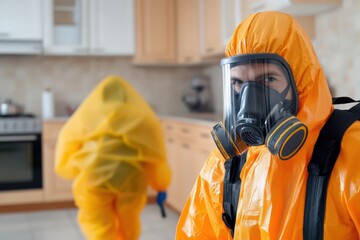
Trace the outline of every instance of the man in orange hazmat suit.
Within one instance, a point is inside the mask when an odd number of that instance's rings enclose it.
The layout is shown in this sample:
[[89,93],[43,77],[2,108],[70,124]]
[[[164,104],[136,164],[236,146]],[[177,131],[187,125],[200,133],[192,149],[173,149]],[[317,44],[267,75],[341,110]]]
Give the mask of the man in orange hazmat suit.
[[162,129],[159,121],[155,114],[146,102],[127,81],[117,76],[110,76],[101,81],[98,85],[83,102],[61,130],[56,148],[56,172],[61,176],[68,179],[74,179],[73,186],[73,191],[75,202],[79,209],[78,220],[84,234],[88,240],[131,240],[138,239],[140,232],[140,214],[147,201],[147,185],[158,191],[160,198],[164,200],[165,192],[170,183],[171,175],[170,169],[167,163]]
[[[230,138],[235,144],[241,141],[248,146],[246,160],[240,173],[241,182],[233,234],[222,219],[224,211],[223,203],[225,162],[221,149],[215,149],[209,156],[199,175],[182,212],[177,226],[176,239],[182,240],[189,239],[204,240],[217,239],[226,240],[231,239],[240,240],[272,239],[276,240],[303,239],[303,226],[308,172],[307,167],[312,155],[320,131],[334,109],[324,73],[315,53],[310,40],[304,31],[290,15],[278,12],[263,12],[249,15],[236,29],[226,48],[226,57],[222,61],[224,89],[224,115],[223,126],[229,132]],[[348,128],[341,141],[341,149],[328,183],[323,234],[324,239],[360,239],[360,175],[359,164],[360,122],[356,121]]]

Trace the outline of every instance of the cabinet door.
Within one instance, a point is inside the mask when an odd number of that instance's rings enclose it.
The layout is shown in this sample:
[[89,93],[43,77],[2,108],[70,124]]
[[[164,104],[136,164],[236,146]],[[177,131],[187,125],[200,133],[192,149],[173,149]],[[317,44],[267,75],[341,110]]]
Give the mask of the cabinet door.
[[179,197],[179,204],[180,210],[183,208],[192,189],[195,183],[198,174],[198,170],[196,167],[196,161],[195,156],[196,148],[192,145],[193,140],[187,139],[181,139],[178,146],[179,147],[178,154],[178,161],[179,167],[176,169],[179,173],[179,178],[181,182],[179,190],[182,193]]
[[137,26],[136,33],[137,37],[135,63],[173,63],[176,61],[175,42],[175,0],[136,0],[136,18]]
[[45,123],[43,129],[43,159],[44,193],[44,197],[45,201],[56,201],[71,200],[73,199],[71,190],[72,182],[71,180],[65,180],[56,175],[54,171],[55,157],[55,150],[57,138],[60,131],[64,123],[60,122],[52,122],[48,123]]
[[179,63],[195,63],[200,61],[199,36],[199,0],[177,0],[176,4],[177,14],[177,45],[178,49],[177,54]]
[[227,44],[231,38],[237,26],[240,24],[244,17],[243,6],[242,8],[243,2],[242,0],[222,0],[221,3],[222,14],[221,12],[222,20],[222,43],[225,48]]
[[178,211],[181,211],[182,207],[183,207],[181,202],[179,201],[181,194],[180,187],[181,189],[181,176],[179,170],[178,172],[179,167],[178,156],[177,158],[178,152],[178,144],[176,141],[175,137],[171,136],[167,136],[166,139],[166,143],[168,162],[172,172],[172,176],[171,183],[167,191],[168,191],[168,197],[167,202]]
[[54,173],[55,149],[56,145],[54,141],[53,143],[47,143],[43,144],[43,157],[44,179],[44,195],[45,201],[54,201],[71,200],[73,199],[71,190],[72,182],[71,180],[66,180],[62,179]]
[[44,49],[46,54],[71,55],[84,55],[88,54],[88,34],[87,30],[88,14],[88,0],[45,0],[45,22]]
[[90,50],[91,54],[100,55],[134,55],[134,43],[135,39],[134,34],[134,0],[91,0],[90,5]]
[[37,40],[42,39],[42,0],[1,0],[0,15],[0,40],[7,40],[11,39],[18,40]]
[[200,0],[200,19],[201,55],[205,57],[209,57],[217,55],[224,55],[225,48],[224,48],[222,40],[221,19],[221,0]]

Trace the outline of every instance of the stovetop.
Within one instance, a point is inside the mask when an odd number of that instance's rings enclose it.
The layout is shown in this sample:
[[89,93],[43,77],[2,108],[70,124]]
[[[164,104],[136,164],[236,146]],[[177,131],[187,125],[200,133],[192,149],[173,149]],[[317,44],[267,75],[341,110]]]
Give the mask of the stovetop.
[[41,119],[32,114],[23,114],[19,115],[1,115],[0,118],[0,135],[9,134],[16,134],[37,133],[41,133],[42,126],[42,122]]

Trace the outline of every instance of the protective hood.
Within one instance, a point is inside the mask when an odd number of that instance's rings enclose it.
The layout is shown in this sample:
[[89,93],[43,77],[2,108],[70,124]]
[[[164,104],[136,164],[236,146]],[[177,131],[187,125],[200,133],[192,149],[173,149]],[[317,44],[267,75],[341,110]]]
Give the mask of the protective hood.
[[144,171],[151,186],[157,190],[165,190],[170,182],[170,171],[166,161],[166,156],[163,132],[158,118],[143,98],[122,78],[115,76],[110,76],[101,81],[83,102],[61,130],[56,149],[56,172],[65,178],[74,178],[80,174],[91,175],[94,180],[90,185],[100,185],[110,180],[118,182],[130,173],[126,173],[126,168]]
[[[286,14],[277,12],[264,12],[251,15],[240,24],[234,33],[226,48],[226,57],[242,54],[263,53],[274,53],[279,55],[285,59],[291,68],[298,93],[299,101],[299,105],[297,117],[308,126],[310,133],[314,133],[313,137],[317,138],[319,130],[332,111],[332,105],[330,92],[329,92],[325,76],[312,45],[310,40],[304,31],[292,17]],[[315,140],[308,139],[309,143]]]
[[[302,230],[307,174],[307,164],[310,160],[314,146],[320,131],[333,110],[331,96],[327,84],[325,76],[308,36],[294,19],[290,15],[278,12],[262,12],[248,16],[236,29],[226,48],[226,57],[249,54],[276,54],[285,59],[291,69],[298,94],[298,110],[295,116],[308,127],[308,136],[301,150],[293,157],[287,161],[283,161],[270,153],[266,146],[255,146],[248,149],[247,159],[240,176],[242,183],[237,211],[234,239],[302,239]],[[199,176],[182,214],[177,229],[177,239],[232,239],[229,231],[221,219],[222,208],[223,178],[218,176],[224,176],[224,160],[216,149],[209,157]]]

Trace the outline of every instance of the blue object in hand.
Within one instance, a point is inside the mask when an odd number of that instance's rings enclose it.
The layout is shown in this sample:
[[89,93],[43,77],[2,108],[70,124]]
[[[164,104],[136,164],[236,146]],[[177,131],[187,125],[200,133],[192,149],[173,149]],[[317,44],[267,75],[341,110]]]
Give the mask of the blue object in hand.
[[161,212],[162,217],[165,218],[166,216],[164,205],[164,201],[165,201],[167,196],[166,193],[167,192],[158,192],[157,197],[157,204],[159,205]]

